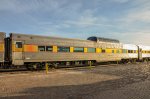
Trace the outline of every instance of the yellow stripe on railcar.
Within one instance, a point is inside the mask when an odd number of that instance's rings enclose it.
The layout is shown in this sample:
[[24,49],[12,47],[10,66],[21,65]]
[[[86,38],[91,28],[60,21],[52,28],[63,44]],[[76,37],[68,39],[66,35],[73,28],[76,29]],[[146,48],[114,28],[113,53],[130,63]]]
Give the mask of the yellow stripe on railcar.
[[101,48],[96,48],[96,53],[101,53]]
[[70,52],[74,52],[74,47],[70,47]]
[[88,49],[86,48],[84,48],[84,53],[87,53]]
[[18,48],[17,49],[16,44],[12,44],[12,51],[15,52],[23,52],[23,48]]
[[4,44],[0,44],[0,52],[4,52]]
[[58,50],[57,46],[53,46],[53,52],[57,52],[57,48]]
[[112,53],[112,49],[106,49],[106,51],[105,49],[106,53]]

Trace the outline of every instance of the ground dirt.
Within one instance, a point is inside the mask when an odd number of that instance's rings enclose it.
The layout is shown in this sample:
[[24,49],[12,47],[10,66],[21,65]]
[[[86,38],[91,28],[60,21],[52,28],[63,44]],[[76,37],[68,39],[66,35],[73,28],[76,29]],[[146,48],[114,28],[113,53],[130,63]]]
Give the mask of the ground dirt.
[[137,64],[133,64],[105,65],[100,65],[95,67],[77,68],[71,68],[55,69],[49,70],[48,74],[45,73],[45,71],[35,72],[11,73],[0,73],[0,99],[150,99],[150,63],[135,63]]

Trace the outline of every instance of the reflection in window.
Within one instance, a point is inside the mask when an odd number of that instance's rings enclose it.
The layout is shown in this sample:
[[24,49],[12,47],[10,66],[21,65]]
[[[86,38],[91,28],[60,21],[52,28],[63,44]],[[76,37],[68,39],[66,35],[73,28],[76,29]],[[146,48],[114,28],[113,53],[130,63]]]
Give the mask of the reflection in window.
[[92,53],[96,52],[96,49],[94,48],[88,48],[88,51],[86,52],[94,52]]
[[38,46],[38,51],[45,51],[45,46]]
[[112,50],[112,53],[114,53],[114,50]]
[[58,52],[70,52],[70,47],[58,47]]
[[74,52],[84,52],[84,48],[79,48],[75,47],[74,50]]
[[102,49],[102,53],[105,53],[105,49]]
[[128,53],[131,53],[131,50],[128,50]]
[[52,46],[46,46],[46,51],[48,51],[52,52],[53,48]]
[[120,53],[119,49],[118,51],[117,49],[117,53]]
[[22,48],[22,42],[16,42],[16,48]]
[[125,49],[122,50],[123,53],[127,53],[127,50]]

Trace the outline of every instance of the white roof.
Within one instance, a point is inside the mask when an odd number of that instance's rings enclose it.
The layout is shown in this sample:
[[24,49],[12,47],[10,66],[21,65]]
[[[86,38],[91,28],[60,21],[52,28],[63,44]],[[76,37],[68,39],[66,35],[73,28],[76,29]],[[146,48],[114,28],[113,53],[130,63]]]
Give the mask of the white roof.
[[138,50],[138,49],[137,45],[131,44],[123,44],[123,49],[134,50]]
[[141,48],[143,50],[150,50],[150,46],[138,45],[140,49]]

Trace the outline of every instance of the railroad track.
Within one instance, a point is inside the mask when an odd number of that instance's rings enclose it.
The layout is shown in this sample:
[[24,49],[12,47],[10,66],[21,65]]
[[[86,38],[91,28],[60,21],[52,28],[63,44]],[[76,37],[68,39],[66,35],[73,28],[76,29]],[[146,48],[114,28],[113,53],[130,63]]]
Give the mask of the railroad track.
[[[28,70],[25,68],[21,68],[19,69],[0,69],[0,74],[3,73],[15,74],[16,73],[23,73],[36,72],[45,71],[45,69],[39,70]],[[67,67],[60,67],[56,69],[85,69],[94,68],[97,66],[69,66]],[[120,65],[124,66],[127,64],[99,64],[98,66],[104,67],[108,67],[119,66]],[[149,64],[145,63],[140,63],[138,62],[135,64],[139,65],[144,64],[142,65],[146,65],[146,64],[150,66],[150,62]],[[49,70],[55,70],[50,68],[49,68]],[[129,62],[128,66],[130,64]]]
[[5,73],[10,72],[11,73],[15,72],[28,71],[27,69],[0,69],[0,73]]

